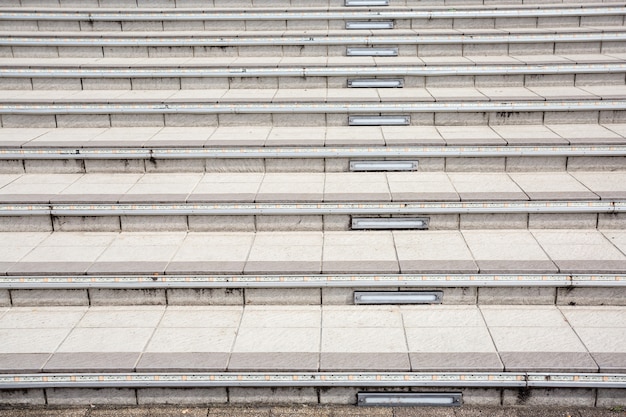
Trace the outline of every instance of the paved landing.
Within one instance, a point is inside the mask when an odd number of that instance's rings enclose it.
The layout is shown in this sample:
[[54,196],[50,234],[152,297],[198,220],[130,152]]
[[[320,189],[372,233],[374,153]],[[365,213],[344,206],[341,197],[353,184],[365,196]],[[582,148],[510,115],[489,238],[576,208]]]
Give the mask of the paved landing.
[[0,372],[181,371],[256,371],[260,370],[333,371],[355,370],[418,371],[543,371],[626,372],[626,307],[488,306],[292,306],[176,307],[151,306],[133,307],[17,307],[0,309]]
[[87,275],[134,274],[248,274],[391,273],[559,273],[626,273],[626,230],[566,230],[538,229],[531,230],[398,231],[298,232],[217,233],[187,232],[30,232],[0,232],[0,275]]

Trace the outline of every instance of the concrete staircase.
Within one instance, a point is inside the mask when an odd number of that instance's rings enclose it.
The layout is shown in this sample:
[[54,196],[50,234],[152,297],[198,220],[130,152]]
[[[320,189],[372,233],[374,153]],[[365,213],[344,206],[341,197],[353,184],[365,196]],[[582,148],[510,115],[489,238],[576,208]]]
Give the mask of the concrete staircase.
[[617,2],[586,1],[538,2],[528,1],[232,0],[3,0],[0,13],[0,405],[157,404],[370,404],[367,393],[426,394],[429,404],[622,406],[626,395],[626,4]]

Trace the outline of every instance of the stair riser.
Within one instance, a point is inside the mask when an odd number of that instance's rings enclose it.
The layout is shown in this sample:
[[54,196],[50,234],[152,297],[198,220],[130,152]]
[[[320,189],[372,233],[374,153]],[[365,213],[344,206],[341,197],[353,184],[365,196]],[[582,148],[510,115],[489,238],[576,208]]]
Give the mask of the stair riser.
[[[112,114],[56,114],[48,112],[41,114],[2,114],[2,127],[7,128],[82,128],[135,127],[162,126],[166,127],[239,126],[279,126],[290,127],[313,126],[348,126],[349,116],[377,116],[379,113],[347,113],[301,112],[293,114],[287,113],[257,113],[235,114],[230,112],[219,114],[185,114],[159,113],[157,109],[149,114],[135,113],[130,108],[129,112]],[[406,116],[410,116],[410,125],[418,126],[516,125],[575,123],[626,123],[626,110],[585,111],[512,111],[499,112],[424,112],[395,112],[386,114]]]
[[[23,406],[89,406],[93,408],[99,405],[114,406],[159,405],[202,406],[213,405],[213,409],[223,406],[247,406],[280,405],[293,407],[294,404],[307,405],[307,413],[316,413],[314,405],[321,405],[320,413],[327,412],[329,405],[356,405],[357,392],[409,392],[408,388],[399,386],[374,389],[365,387],[293,388],[143,388],[136,389],[124,388],[80,389],[64,388],[9,390],[0,391],[0,405]],[[621,406],[623,391],[618,389],[559,388],[536,388],[529,390],[510,388],[506,389],[490,388],[469,388],[453,386],[447,389],[411,388],[410,392],[446,392],[463,393],[463,405],[485,407],[512,406],[542,407],[537,412],[547,407],[600,407],[604,408]],[[237,413],[239,409],[224,408],[225,413]],[[369,407],[365,413],[373,413]],[[354,412],[348,409],[340,412]]]
[[[317,0],[313,2],[305,0],[5,0],[6,6],[45,7],[75,7],[79,5],[83,7],[130,8],[147,8],[158,7],[162,8],[213,7],[247,7],[257,7],[261,8],[276,7],[344,7],[346,0]],[[447,0],[443,2],[439,0],[389,0],[389,6],[462,6],[495,5],[499,4],[506,5],[523,5],[545,4],[543,0],[513,0],[492,2],[487,0]],[[592,4],[615,3],[611,0],[591,0],[577,1],[567,1],[567,5],[578,4]],[[564,1],[556,0],[549,3],[560,4]],[[350,10],[363,9],[359,7],[350,7]],[[386,10],[382,6],[379,10]]]
[[[29,232],[57,231],[64,232],[114,232],[119,231],[130,232],[153,231],[227,232],[307,231],[342,231],[351,230],[349,215],[305,215],[265,216],[261,215],[223,216],[200,215],[194,216],[175,215],[131,216],[40,216],[0,217],[0,232],[20,231]],[[430,221],[428,230],[512,229],[556,229],[560,228],[591,229],[626,229],[626,213],[611,214],[607,213],[578,213],[558,214],[530,213],[440,214],[421,213],[417,217],[427,217]]]
[[270,289],[256,288],[152,289],[68,289],[64,290],[42,289],[0,289],[0,306],[28,307],[39,306],[106,306],[149,305],[194,306],[219,305],[353,305],[353,291],[443,291],[443,305],[556,305],[599,306],[603,305],[620,306],[626,305],[626,287],[586,287],[566,288],[544,287],[525,287],[521,285],[503,287],[404,287],[400,289],[396,287],[320,288],[274,288]]
[[[309,20],[298,19],[288,20],[185,20],[125,21],[97,20],[97,16],[91,21],[75,20],[71,21],[53,20],[24,20],[14,21],[8,20],[0,21],[0,31],[80,31],[84,32],[113,31],[129,32],[148,31],[209,31],[237,30],[249,32],[260,31],[305,30],[345,30],[347,22],[360,21],[365,19],[322,19],[313,17]],[[500,18],[484,18],[390,19],[378,18],[374,15],[373,20],[393,21],[393,27],[397,29],[469,29],[567,27],[577,27],[598,25],[619,27],[624,25],[624,15],[550,17]]]
[[190,77],[94,78],[62,78],[56,77],[18,78],[0,77],[0,90],[142,90],[182,90],[205,89],[252,89],[301,88],[348,88],[348,80],[364,78],[371,79],[402,79],[404,87],[413,88],[436,87],[506,87],[623,85],[624,85],[626,72],[614,72],[609,74],[543,74],[509,75],[501,74],[489,75],[415,76],[364,77],[356,75],[349,77],[288,77],[263,76],[257,77]]
[[[315,45],[282,45],[239,46],[235,45],[213,46],[101,46],[97,45],[73,46],[40,45],[34,46],[21,46],[6,44],[0,48],[0,56],[21,58],[90,57],[201,57],[290,57],[307,56],[311,57],[346,56],[348,46],[319,44]],[[490,55],[518,55],[626,53],[626,42],[621,41],[561,42],[553,42],[549,42],[472,44],[454,43],[425,45],[409,44],[384,46],[398,48],[398,56],[404,57],[463,56]],[[353,47],[360,47],[357,42]]]
[[[152,161],[140,159],[115,159],[99,160],[95,159],[49,160],[0,160],[0,174],[45,173],[57,174],[80,173],[151,173],[212,172],[258,172],[262,173],[285,172],[349,172],[349,159],[340,158],[332,159],[311,158],[307,159],[251,159],[161,159]],[[555,156],[553,157],[463,157],[441,158],[411,158],[418,161],[418,171],[423,172],[544,172],[567,171],[606,171],[623,170],[626,163],[626,156],[607,156],[571,157]]]

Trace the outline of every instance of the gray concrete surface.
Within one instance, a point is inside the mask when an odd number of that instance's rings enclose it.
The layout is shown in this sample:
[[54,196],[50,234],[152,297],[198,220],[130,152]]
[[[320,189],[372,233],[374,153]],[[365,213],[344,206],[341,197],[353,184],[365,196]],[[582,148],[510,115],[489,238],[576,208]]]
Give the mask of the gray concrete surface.
[[115,408],[91,406],[79,408],[0,408],[0,416],[5,417],[142,417],[163,417],[167,416],[204,417],[333,417],[338,416],[361,417],[536,417],[626,417],[626,407],[616,407],[609,409],[596,408],[558,407],[500,407],[496,408],[480,407],[440,408],[367,408],[339,406],[252,407],[146,407],[135,407]]

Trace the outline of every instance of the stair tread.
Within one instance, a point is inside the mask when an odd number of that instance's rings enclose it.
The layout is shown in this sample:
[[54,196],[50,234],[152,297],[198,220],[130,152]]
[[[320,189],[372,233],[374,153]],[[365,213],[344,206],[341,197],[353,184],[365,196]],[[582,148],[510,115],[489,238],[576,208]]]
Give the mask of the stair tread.
[[624,274],[626,269],[626,230],[602,230],[533,229],[527,230],[398,231],[290,232],[120,232],[0,232],[0,244],[3,248],[3,257],[0,263],[0,274],[23,276],[151,274],[181,275],[196,274],[364,274],[431,273],[445,274],[466,273],[508,274],[525,273],[547,274],[562,273]]
[[[147,149],[174,148],[191,150],[201,148],[218,150],[225,147],[245,150],[251,148],[280,150],[289,147],[297,148],[301,154],[314,155],[324,148],[340,147],[336,151],[345,150],[349,156],[349,149],[341,146],[361,147],[360,151],[367,155],[367,149],[400,146],[420,146],[425,155],[430,151],[446,151],[441,147],[470,146],[481,146],[486,148],[474,151],[494,152],[505,151],[509,148],[529,145],[547,152],[555,149],[567,150],[570,146],[617,145],[626,144],[626,124],[614,123],[598,124],[557,124],[535,125],[452,126],[373,126],[347,127],[343,126],[287,127],[249,125],[245,127],[139,127],[89,128],[4,128],[0,130],[0,149],[22,148],[26,150],[64,148],[99,148],[106,149],[143,148]],[[392,156],[408,155],[406,149],[398,149],[400,153]],[[559,150],[554,150],[553,155],[559,155]]]
[[502,305],[498,306],[261,306],[247,305],[211,307],[142,306],[138,307],[24,307],[0,308],[0,334],[5,335],[0,362],[0,373],[75,372],[233,372],[252,371],[333,372],[455,372],[624,372],[626,368],[626,307],[575,307]]
[[108,204],[133,202],[194,203],[209,202],[242,203],[280,202],[284,203],[349,202],[393,202],[514,201],[520,203],[527,201],[584,201],[626,199],[626,172],[601,172],[532,172],[488,173],[464,172],[360,173],[218,173],[74,174],[0,174],[0,203],[62,203],[83,202]]
[[21,91],[17,96],[15,90],[0,90],[0,104],[20,103],[47,104],[90,104],[135,103],[139,104],[160,103],[187,104],[197,103],[208,104],[216,103],[253,105],[259,103],[338,103],[345,102],[347,106],[356,103],[404,103],[415,104],[433,102],[530,102],[534,101],[543,102],[598,100],[618,100],[626,98],[626,86],[619,85],[609,86],[547,86],[525,87],[435,87],[394,89],[382,88],[300,88],[275,88],[256,89],[250,88],[190,90],[40,90]]
[[495,65],[514,65],[592,63],[622,63],[625,54],[614,53],[596,54],[584,54],[505,55],[477,55],[455,56],[411,57],[407,56],[378,58],[374,57],[347,57],[339,56],[317,57],[150,57],[146,58],[140,57],[127,58],[121,57],[86,58],[81,57],[45,58],[3,57],[0,68],[27,66],[33,68],[58,67],[62,68],[71,67],[92,68],[115,67],[113,68],[172,67],[188,68],[225,67],[234,68],[255,66],[262,67],[310,67],[362,66],[366,63],[371,66],[424,65]]

